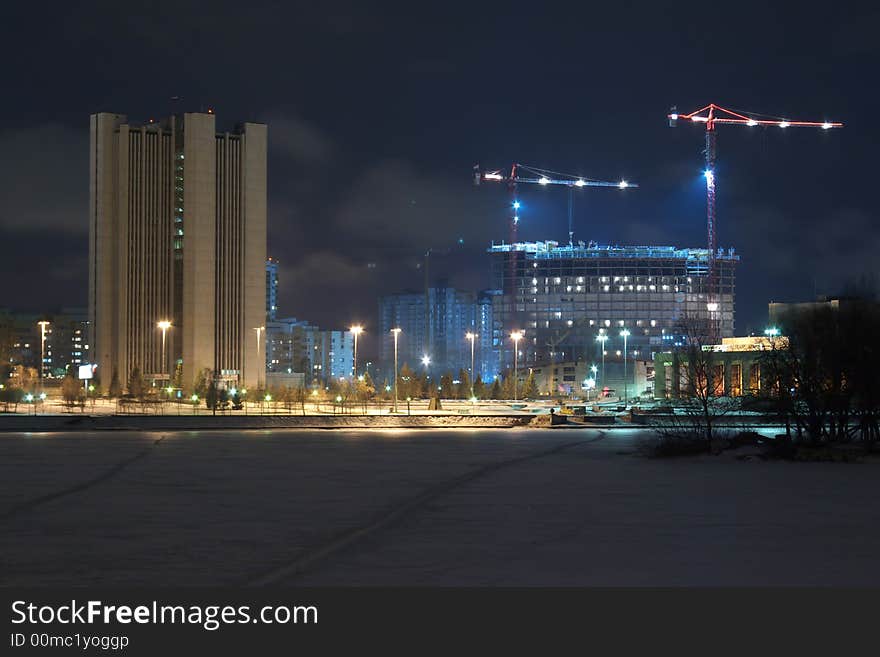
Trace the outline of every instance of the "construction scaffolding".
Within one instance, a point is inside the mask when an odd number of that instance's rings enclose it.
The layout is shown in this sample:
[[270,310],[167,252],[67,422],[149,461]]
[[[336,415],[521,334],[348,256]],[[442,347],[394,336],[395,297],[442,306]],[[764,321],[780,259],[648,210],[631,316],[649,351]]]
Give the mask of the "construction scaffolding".
[[570,245],[549,241],[493,245],[488,250],[491,258],[493,286],[501,292],[493,301],[493,342],[502,370],[513,362],[513,345],[508,335],[515,330],[526,332],[520,344],[520,362],[533,364],[600,358],[603,344],[608,360],[622,359],[621,331],[627,331],[627,353],[630,358],[650,358],[653,352],[665,351],[683,340],[683,324],[688,323],[690,333],[710,339],[715,321],[722,337],[732,337],[734,330],[735,267],[740,257],[731,249],[720,249],[714,254],[718,308],[711,318],[706,304],[710,294],[709,253],[706,248],[678,248],[671,246],[615,246],[581,242]]

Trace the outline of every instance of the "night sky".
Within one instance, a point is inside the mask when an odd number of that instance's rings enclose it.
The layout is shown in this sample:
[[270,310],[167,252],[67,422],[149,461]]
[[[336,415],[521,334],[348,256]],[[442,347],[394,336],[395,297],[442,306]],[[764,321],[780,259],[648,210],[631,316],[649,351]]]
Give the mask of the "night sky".
[[[73,3],[6,10],[0,28],[4,66],[0,132],[0,236],[4,242],[2,307],[38,311],[87,303],[88,114],[99,110],[126,113],[134,122],[213,107],[221,129],[243,119],[269,123],[269,254],[281,261],[280,313],[335,328],[359,320],[375,331],[378,295],[421,285],[420,257],[428,247],[450,253],[436,257],[431,269],[457,286],[479,290],[488,285],[488,244],[506,238],[507,195],[502,185],[473,187],[472,164],[497,169],[514,161],[595,178],[639,182],[639,190],[585,189],[575,197],[575,239],[617,243],[705,246],[705,186],[701,175],[703,130],[690,124],[670,129],[665,118],[671,104],[684,113],[710,103],[795,119],[844,121],[844,130],[720,128],[718,140],[718,243],[741,253],[737,305],[737,334],[763,329],[769,300],[802,300],[839,291],[847,282],[875,272],[880,238],[876,225],[877,93],[879,10],[836,3],[812,10],[803,3],[614,3],[410,3],[178,2],[161,7],[145,3]],[[567,193],[563,188],[523,188],[520,238],[566,240]]]

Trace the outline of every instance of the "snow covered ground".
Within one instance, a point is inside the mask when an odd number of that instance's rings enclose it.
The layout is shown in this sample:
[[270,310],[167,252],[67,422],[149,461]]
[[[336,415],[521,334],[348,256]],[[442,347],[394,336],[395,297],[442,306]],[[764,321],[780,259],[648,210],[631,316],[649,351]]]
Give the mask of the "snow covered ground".
[[597,429],[281,430],[182,432],[110,432],[0,435],[0,582],[4,585],[92,584],[193,585],[227,584],[342,585],[880,585],[880,507],[874,503],[880,491],[880,464],[743,462],[726,456],[655,460],[631,454],[639,440],[651,438],[652,432],[633,428],[603,432]]

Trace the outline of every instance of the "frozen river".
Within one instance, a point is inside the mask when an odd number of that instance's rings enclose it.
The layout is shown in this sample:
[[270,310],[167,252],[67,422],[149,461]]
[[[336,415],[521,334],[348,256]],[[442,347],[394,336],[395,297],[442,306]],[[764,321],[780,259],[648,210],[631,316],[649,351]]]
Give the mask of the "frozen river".
[[639,430],[480,430],[113,432],[1,435],[0,442],[0,582],[4,585],[212,585],[271,584],[296,585],[821,585],[880,586],[880,504],[880,465],[745,462],[726,457],[653,460],[631,454],[639,440],[652,436]]

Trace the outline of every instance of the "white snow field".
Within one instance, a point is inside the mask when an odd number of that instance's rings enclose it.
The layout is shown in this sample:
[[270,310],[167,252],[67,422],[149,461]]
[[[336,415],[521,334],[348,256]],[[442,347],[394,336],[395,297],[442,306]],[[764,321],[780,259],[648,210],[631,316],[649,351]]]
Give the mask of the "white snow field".
[[275,430],[10,434],[0,435],[0,585],[163,585],[694,586],[880,586],[880,465],[873,463],[792,463],[737,460],[732,456],[649,459],[632,453],[638,441],[652,438],[652,432],[638,429],[592,430],[481,429]]

